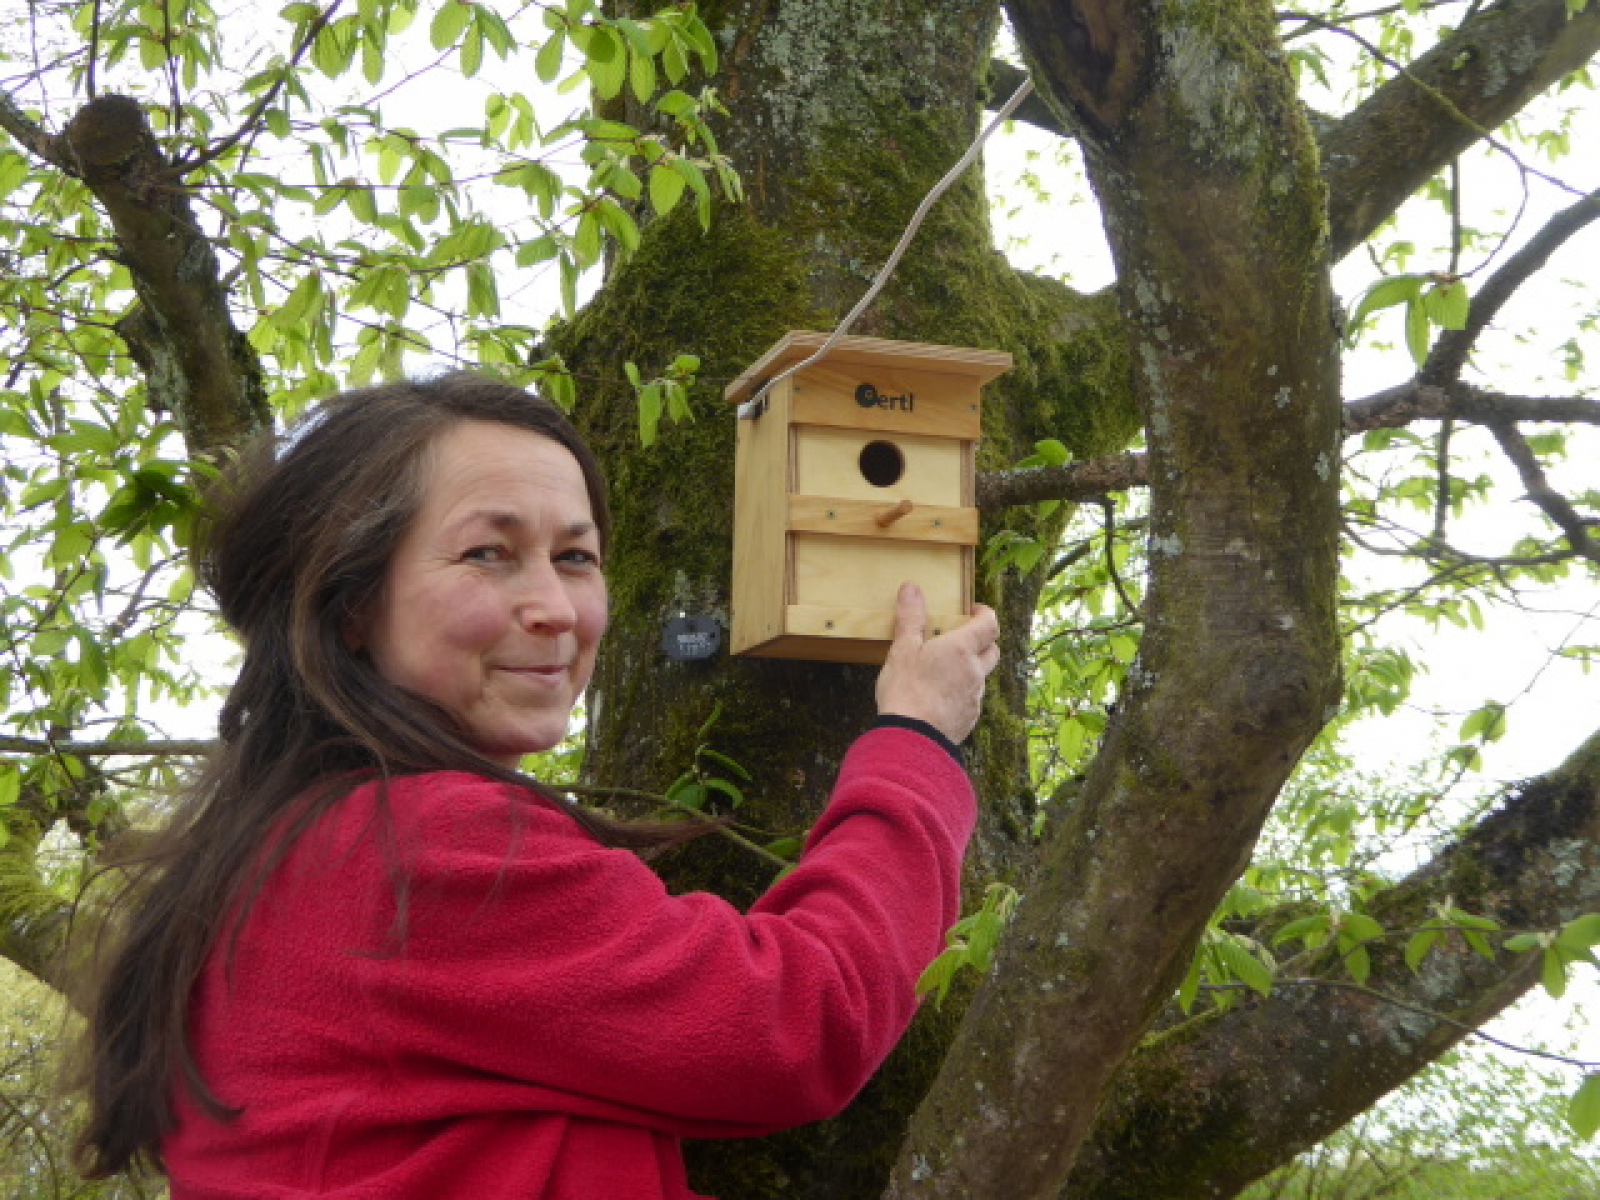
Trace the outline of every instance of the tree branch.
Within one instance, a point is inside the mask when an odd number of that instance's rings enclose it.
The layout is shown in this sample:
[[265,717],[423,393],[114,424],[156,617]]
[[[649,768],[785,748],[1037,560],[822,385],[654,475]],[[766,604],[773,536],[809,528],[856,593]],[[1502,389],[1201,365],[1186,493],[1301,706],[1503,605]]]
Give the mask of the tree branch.
[[1344,434],[1350,437],[1373,429],[1402,427],[1415,421],[1451,419],[1485,425],[1521,421],[1600,424],[1600,400],[1583,397],[1529,397],[1492,392],[1463,383],[1440,386],[1411,381],[1344,405]]
[[[1503,0],[1478,12],[1345,117],[1332,123],[1319,114],[1310,114],[1318,138],[1328,199],[1333,256],[1337,261],[1370,235],[1405,199],[1464,150],[1517,113],[1538,94],[1600,52],[1600,8],[1593,4],[1569,19],[1564,0]],[[1059,137],[1077,136],[1045,100],[1042,89],[1017,112],[1016,118]],[[996,95],[1008,95],[1024,72],[998,60],[990,66],[989,84]],[[1072,21],[1062,21],[1062,38],[1070,38]],[[1081,28],[1078,36],[1093,37],[1093,31]]]
[[1048,500],[1078,502],[1148,484],[1147,457],[1139,452],[1060,465],[985,472],[976,477],[976,506],[987,513]]
[[256,130],[261,117],[282,91],[301,59],[333,17],[344,0],[333,0],[310,21],[299,43],[281,69],[279,76],[251,108],[239,125],[233,132],[191,158],[178,159],[171,165],[170,174],[175,178],[180,178],[217,159]]
[[[1417,421],[1450,419],[1489,426],[1511,422],[1541,422],[1600,425],[1600,400],[1577,396],[1539,397],[1498,393],[1461,383],[1439,386],[1411,381],[1344,405],[1343,432],[1347,438],[1375,429],[1403,427]],[[1020,468],[979,473],[976,482],[977,508],[986,513],[1052,500],[1076,503],[1149,484],[1148,461],[1144,453],[1129,453],[1054,466]]]
[[196,220],[186,192],[168,178],[170,172],[139,102],[125,96],[105,94],[85,105],[68,124],[62,139],[116,232],[119,255],[133,279],[140,302],[116,327],[145,376],[151,403],[173,412],[194,456],[210,454],[271,423],[258,357],[243,334],[234,326],[215,253]]
[[1600,51],[1600,6],[1591,3],[1582,13],[1570,16],[1565,0],[1505,0],[1480,10],[1346,116],[1321,141],[1323,172],[1329,188],[1330,233],[1335,261],[1361,243],[1412,193],[1457,155],[1521,110],[1529,101]]
[[[986,98],[986,108],[995,109],[1028,78],[1028,72],[1024,69],[998,59],[990,61],[987,82],[989,94]],[[1036,94],[1030,94],[1012,114],[1012,119],[1062,138],[1071,138],[1075,136]]]
[[886,1198],[1056,1196],[1106,1085],[1175,989],[1214,906],[1237,874],[1287,774],[1339,695],[1335,602],[1338,546],[1338,354],[1315,148],[1262,5],[1244,6],[1228,20],[1160,0],[1012,0],[1008,8],[1041,93],[1080,130],[1088,173],[1102,202],[1147,436],[1151,550],[1143,642],[1080,795],[1040,849],[1038,871],[908,1134]]
[[1567,499],[1550,485],[1536,454],[1518,429],[1508,422],[1490,422],[1487,426],[1508,458],[1517,469],[1530,499],[1562,530],[1575,553],[1600,563],[1600,548],[1590,535],[1590,527],[1600,523],[1595,518],[1582,516]]
[[[1230,1195],[1323,1138],[1429,1064],[1532,987],[1539,976],[1539,955],[1501,953],[1486,961],[1459,938],[1445,936],[1413,972],[1400,947],[1380,941],[1368,944],[1372,970],[1364,991],[1340,987],[1286,988],[1222,1014],[1212,1012],[1170,1029],[1141,1047],[1113,1088],[1066,1191],[1077,1200],[1159,1195],[1172,1200]],[[1600,907],[1600,734],[1595,734],[1558,769],[1512,791],[1500,809],[1425,866],[1373,900],[1367,911],[1388,929],[1416,928],[1435,921],[1433,912],[1445,903],[1515,929],[1551,928]],[[1346,975],[1336,950],[1325,948],[1283,964],[1285,975],[1339,980]]]
[[0,88],[0,127],[10,134],[19,144],[42,161],[70,175],[76,176],[78,172],[60,137],[51,134],[25,113],[8,92]]
[[1444,331],[1417,377],[1422,384],[1449,384],[1457,379],[1477,338],[1521,285],[1544,266],[1552,254],[1579,232],[1600,218],[1600,190],[1596,190],[1556,215],[1492,275],[1472,298],[1465,329]]
[[9,736],[0,736],[0,753],[15,754],[60,754],[83,758],[126,756],[133,757],[183,756],[190,757],[208,755],[217,746],[214,740],[153,740],[147,741],[123,740],[76,741]]

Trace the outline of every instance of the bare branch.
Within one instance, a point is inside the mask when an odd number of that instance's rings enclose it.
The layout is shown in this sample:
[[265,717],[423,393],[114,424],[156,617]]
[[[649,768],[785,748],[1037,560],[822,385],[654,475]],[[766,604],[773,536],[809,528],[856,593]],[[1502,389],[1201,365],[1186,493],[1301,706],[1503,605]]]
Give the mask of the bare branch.
[[171,756],[194,757],[209,754],[217,747],[213,740],[147,740],[66,741],[57,739],[42,739],[0,735],[0,753],[19,754],[58,754],[84,758],[124,756],[133,757],[154,757]]
[[981,511],[992,512],[1011,507],[1049,500],[1082,501],[1144,485],[1148,482],[1146,456],[1141,453],[1128,453],[1109,457],[1053,466],[986,472],[979,475],[976,484],[977,506]]
[[[1388,1004],[1458,1030],[1467,1038],[1480,1041],[1522,1055],[1541,1058],[1571,1066],[1590,1068],[1600,1065],[1598,1063],[1511,1042],[1486,1033],[1476,1026],[1455,1020],[1450,1016],[1348,980],[1308,978],[1278,978],[1273,980],[1272,988],[1305,987],[1341,989]],[[1226,992],[1245,993],[1251,991],[1250,985],[1239,983],[1200,984],[1201,992]]]
[[1600,400],[1577,396],[1557,397],[1519,396],[1493,392],[1462,383],[1439,386],[1411,381],[1344,405],[1344,432],[1347,437],[1375,429],[1403,427],[1416,421],[1451,419],[1485,425],[1523,421],[1582,424],[1600,424]]
[[1561,529],[1576,552],[1600,563],[1600,550],[1590,534],[1590,527],[1600,524],[1594,517],[1586,518],[1575,509],[1569,500],[1550,485],[1536,454],[1518,429],[1510,422],[1494,422],[1487,425],[1510,461],[1515,465],[1531,500]]
[[[1439,387],[1414,380],[1344,405],[1343,432],[1347,437],[1382,428],[1398,428],[1423,420],[1453,420],[1490,426],[1510,422],[1541,422],[1600,425],[1600,400],[1577,396],[1538,397],[1503,394],[1460,383]],[[977,507],[985,513],[1046,501],[1082,502],[1148,484],[1148,463],[1144,453],[1128,453],[1056,466],[1024,468],[979,473],[976,483]]]
[[1600,190],[1596,190],[1554,216],[1515,254],[1492,275],[1472,299],[1465,329],[1445,331],[1435,345],[1418,377],[1423,384],[1447,384],[1457,379],[1477,338],[1521,285],[1544,266],[1553,253],[1579,232],[1600,218]]

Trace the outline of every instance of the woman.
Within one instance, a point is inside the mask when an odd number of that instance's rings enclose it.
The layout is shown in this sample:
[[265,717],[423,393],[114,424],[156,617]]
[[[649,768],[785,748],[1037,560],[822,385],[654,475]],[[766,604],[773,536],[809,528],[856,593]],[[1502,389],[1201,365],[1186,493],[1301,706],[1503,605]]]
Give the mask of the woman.
[[828,1116],[846,1105],[902,1033],[914,1010],[912,985],[957,915],[959,860],[973,822],[973,799],[954,749],[975,721],[998,630],[987,608],[960,629],[924,642],[920,595],[903,589],[894,644],[876,687],[881,723],[854,745],[799,865],[745,915],[707,894],[672,897],[627,847],[662,841],[662,832],[605,821],[565,804],[514,770],[523,755],[554,746],[589,678],[607,613],[603,563],[609,529],[602,477],[589,451],[556,409],[512,387],[466,374],[358,391],[333,399],[280,448],[250,464],[211,532],[203,560],[209,584],[244,644],[243,669],[221,713],[221,747],[165,841],[90,1013],[90,1121],[80,1148],[92,1176],[143,1163],[167,1170],[174,1198],[689,1198],[678,1138],[752,1135]]

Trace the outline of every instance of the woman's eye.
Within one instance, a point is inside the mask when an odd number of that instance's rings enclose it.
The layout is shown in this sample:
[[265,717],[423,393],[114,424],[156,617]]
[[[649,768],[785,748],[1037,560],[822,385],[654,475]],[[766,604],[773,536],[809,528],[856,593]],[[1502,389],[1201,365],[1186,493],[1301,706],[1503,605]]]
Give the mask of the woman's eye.
[[599,556],[593,552],[585,549],[573,548],[563,552],[556,557],[557,562],[566,565],[597,568],[601,565]]
[[509,556],[505,547],[497,545],[481,545],[468,550],[462,555],[463,561],[488,563],[505,561]]

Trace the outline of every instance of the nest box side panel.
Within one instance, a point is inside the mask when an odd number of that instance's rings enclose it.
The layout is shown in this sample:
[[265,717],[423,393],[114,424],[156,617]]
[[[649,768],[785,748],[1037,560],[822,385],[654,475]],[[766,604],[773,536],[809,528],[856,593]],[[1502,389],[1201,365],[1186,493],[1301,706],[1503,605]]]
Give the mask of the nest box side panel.
[[782,635],[788,575],[787,510],[791,473],[790,384],[787,380],[772,390],[769,411],[758,421],[736,421],[736,436],[731,651],[740,654]]

